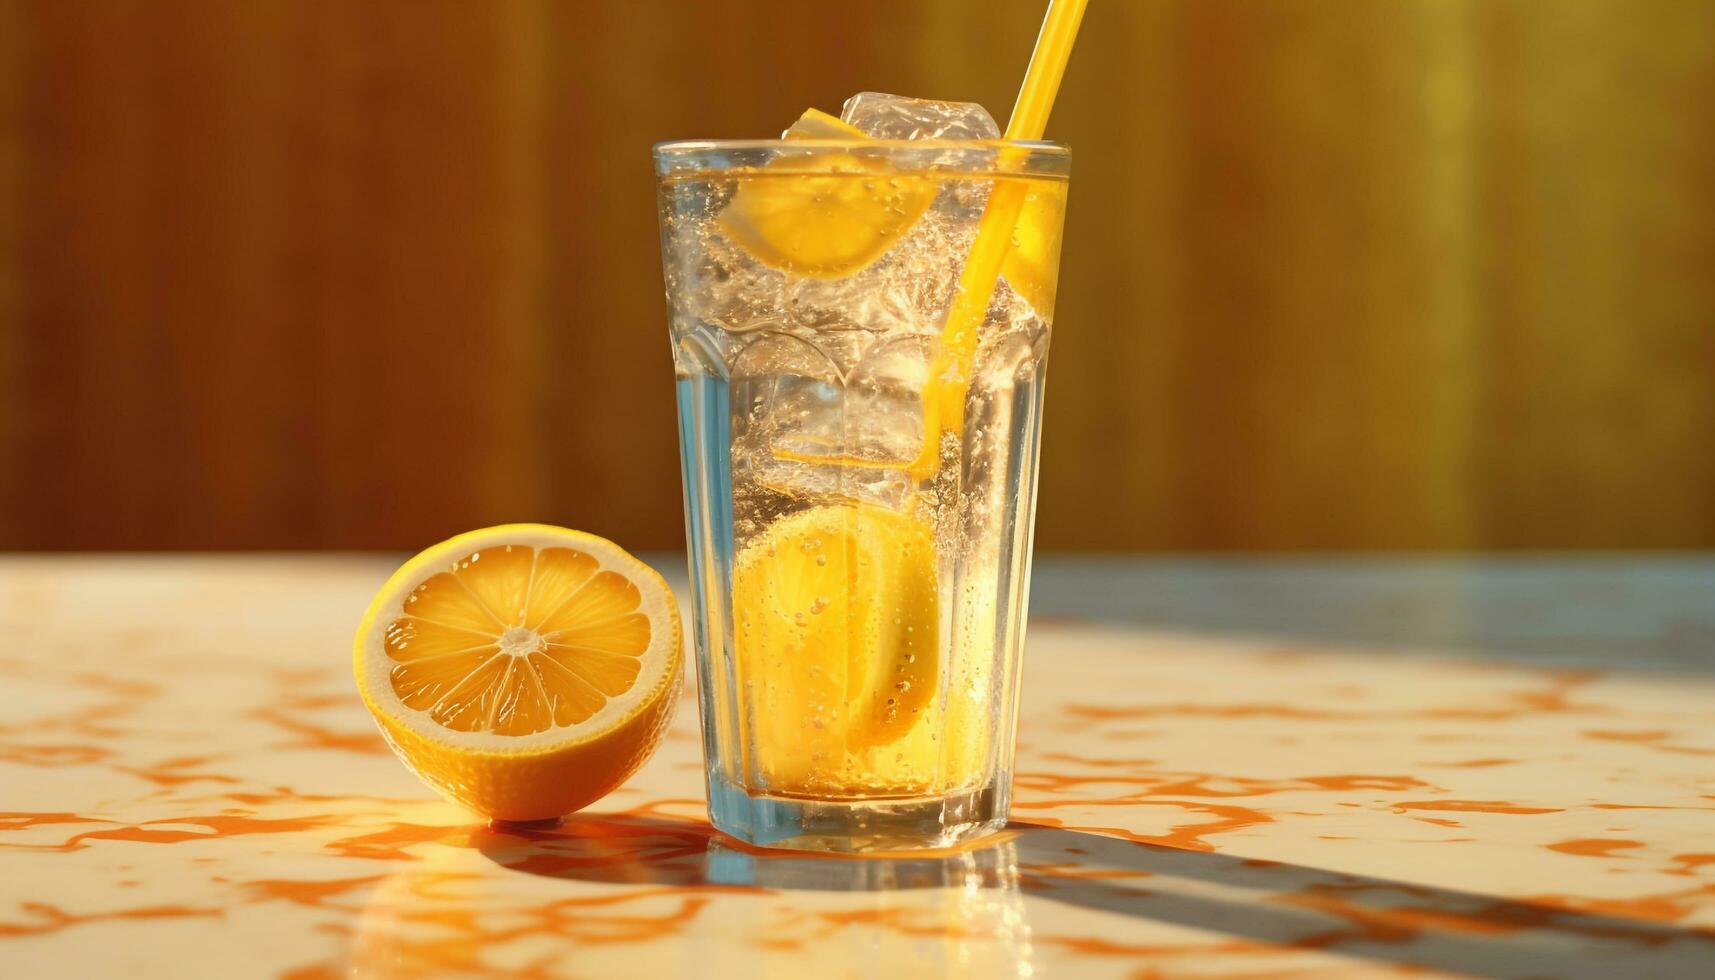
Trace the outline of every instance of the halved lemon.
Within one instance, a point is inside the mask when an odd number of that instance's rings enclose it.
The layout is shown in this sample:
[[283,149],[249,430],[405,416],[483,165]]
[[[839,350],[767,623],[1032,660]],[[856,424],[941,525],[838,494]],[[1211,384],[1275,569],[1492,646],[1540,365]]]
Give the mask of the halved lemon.
[[407,767],[449,799],[489,818],[516,821],[550,819],[578,810],[615,789],[654,752],[676,706],[681,658],[680,620],[675,600],[659,574],[611,542],[584,532],[543,525],[513,524],[469,532],[428,548],[405,563],[373,598],[355,639],[354,666],[359,691],[386,739]]
[[[938,189],[935,180],[892,171],[880,160],[831,150],[814,152],[806,157],[783,155],[743,179],[718,221],[725,234],[764,265],[796,275],[828,279],[840,278],[865,268],[886,253],[929,207]],[[816,139],[868,140],[866,133],[827,114],[811,108],[783,135],[787,140]]]
[[744,548],[735,561],[732,586],[737,682],[743,707],[747,777],[772,792],[785,794],[882,793],[900,782],[885,747],[907,735],[933,709],[939,672],[937,562],[932,530],[918,519],[867,504],[828,504],[780,519]]

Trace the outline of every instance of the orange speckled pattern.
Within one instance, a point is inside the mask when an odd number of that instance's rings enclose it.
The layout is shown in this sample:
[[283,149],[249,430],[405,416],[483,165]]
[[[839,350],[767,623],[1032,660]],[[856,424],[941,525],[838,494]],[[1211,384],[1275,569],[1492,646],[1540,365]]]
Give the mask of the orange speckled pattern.
[[348,641],[366,601],[391,568],[382,558],[0,558],[0,975],[8,977],[747,977],[1330,977],[1478,975],[1512,977],[1710,976],[1715,962],[1715,561],[1565,560],[1533,562],[1041,562],[1026,663],[1013,825],[996,837],[963,851],[861,859],[759,852],[718,837],[705,821],[697,717],[690,689],[661,751],[630,783],[557,829],[488,829],[437,798],[388,754],[351,686]]

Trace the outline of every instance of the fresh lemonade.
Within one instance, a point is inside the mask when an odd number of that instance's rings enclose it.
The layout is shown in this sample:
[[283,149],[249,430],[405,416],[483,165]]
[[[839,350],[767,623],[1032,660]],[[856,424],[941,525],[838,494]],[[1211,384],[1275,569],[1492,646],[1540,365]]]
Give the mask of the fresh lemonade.
[[[1067,186],[1065,150],[1046,144],[1006,144],[982,107],[863,93],[849,101],[840,119],[811,110],[777,142],[669,144],[659,148],[661,226],[678,383],[711,802],[718,811],[723,795],[830,803],[934,801],[946,826],[1005,815],[1028,567],[1041,401]],[[1012,231],[999,268],[973,303],[967,281],[984,214],[1005,194]],[[976,314],[958,339],[949,335],[961,295]]]

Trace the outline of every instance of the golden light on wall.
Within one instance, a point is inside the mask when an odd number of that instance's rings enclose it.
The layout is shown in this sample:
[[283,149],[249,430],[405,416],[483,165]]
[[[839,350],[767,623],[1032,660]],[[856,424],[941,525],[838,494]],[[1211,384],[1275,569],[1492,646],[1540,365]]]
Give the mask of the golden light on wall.
[[[873,88],[1008,106],[1041,10],[1038,0],[833,5],[725,4],[156,2],[17,0],[0,4],[0,547],[402,547],[473,525],[523,517],[576,524],[649,548],[682,543],[670,378],[647,147],[668,137],[770,135],[810,104],[833,109],[849,92]],[[1046,548],[1674,547],[1715,545],[1715,5],[1697,0],[1096,0],[1050,130],[1076,153],[1045,436],[1039,542]]]

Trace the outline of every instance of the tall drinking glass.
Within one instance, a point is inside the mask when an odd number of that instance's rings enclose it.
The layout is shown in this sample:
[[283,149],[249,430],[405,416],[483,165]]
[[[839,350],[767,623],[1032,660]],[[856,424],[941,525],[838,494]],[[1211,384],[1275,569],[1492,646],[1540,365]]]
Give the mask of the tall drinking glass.
[[[700,697],[711,820],[719,830],[755,845],[847,851],[943,846],[1000,828],[1008,812],[1029,573],[1043,385],[1069,169],[1068,151],[1048,143],[793,140],[667,143],[655,148],[663,255],[677,383]],[[971,293],[972,246],[998,219],[1006,222],[1000,274]],[[990,300],[974,331],[948,315],[961,291]]]

